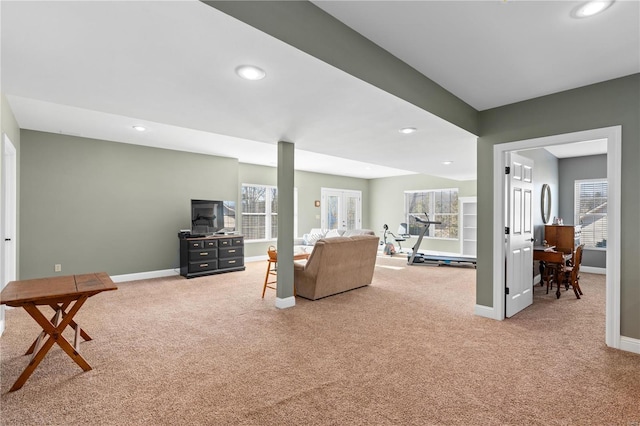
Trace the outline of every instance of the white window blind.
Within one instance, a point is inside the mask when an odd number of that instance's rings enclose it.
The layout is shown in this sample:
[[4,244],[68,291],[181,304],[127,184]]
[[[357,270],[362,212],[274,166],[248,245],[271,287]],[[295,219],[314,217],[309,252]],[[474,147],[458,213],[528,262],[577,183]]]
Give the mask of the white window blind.
[[607,230],[608,220],[607,215],[608,193],[608,184],[606,179],[575,180],[575,207],[574,209],[575,219],[574,223],[582,225],[581,236],[581,243],[590,248],[606,248],[607,244]]

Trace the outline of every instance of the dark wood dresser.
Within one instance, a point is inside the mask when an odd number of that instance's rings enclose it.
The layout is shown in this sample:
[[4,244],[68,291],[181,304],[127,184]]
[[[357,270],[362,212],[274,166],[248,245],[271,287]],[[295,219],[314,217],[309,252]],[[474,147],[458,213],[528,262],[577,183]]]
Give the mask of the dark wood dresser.
[[216,235],[212,236],[180,239],[180,275],[189,278],[206,275],[243,270],[244,270],[244,237],[235,235],[231,236],[227,235]]

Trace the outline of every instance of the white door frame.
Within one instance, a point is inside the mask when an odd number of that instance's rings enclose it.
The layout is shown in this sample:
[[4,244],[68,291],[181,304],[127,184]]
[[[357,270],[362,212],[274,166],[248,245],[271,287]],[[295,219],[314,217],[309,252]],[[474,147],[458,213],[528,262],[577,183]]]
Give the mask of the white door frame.
[[494,214],[493,227],[493,307],[476,306],[476,314],[499,320],[504,320],[505,290],[505,279],[504,264],[505,255],[504,242],[504,229],[505,225],[504,210],[505,202],[504,173],[506,152],[591,140],[607,139],[607,174],[609,194],[608,201],[608,230],[606,260],[606,305],[605,322],[606,332],[605,343],[611,347],[621,349],[620,323],[621,219],[621,173],[622,151],[621,125],[603,128],[518,141],[494,145],[493,198],[493,210]]
[[[1,226],[0,237],[0,289],[4,288],[7,283],[16,279],[17,239],[17,151],[10,139],[6,134],[2,134],[2,139],[0,145],[2,152],[0,200],[0,222]],[[0,336],[5,328],[5,305],[0,305]],[[8,238],[12,241],[8,244],[5,240]],[[8,245],[10,246],[10,250],[6,250]]]

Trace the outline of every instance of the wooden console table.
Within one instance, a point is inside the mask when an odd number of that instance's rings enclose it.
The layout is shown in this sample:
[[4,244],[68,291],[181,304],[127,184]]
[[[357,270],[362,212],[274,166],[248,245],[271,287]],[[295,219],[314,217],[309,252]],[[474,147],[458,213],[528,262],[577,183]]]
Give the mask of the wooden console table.
[[[75,275],[27,280],[12,281],[0,292],[0,304],[4,304],[14,307],[22,307],[43,329],[24,355],[32,355],[29,363],[9,391],[14,391],[20,389],[34,371],[50,349],[56,343],[85,371],[90,371],[91,367],[79,352],[80,337],[86,341],[92,339],[73,319],[84,303],[88,298],[103,291],[117,290],[117,287],[106,273],[94,273],[90,274]],[[75,337],[73,346],[61,335],[67,326],[71,326],[75,331]],[[49,321],[39,309],[39,305],[49,306],[56,312]],[[42,343],[44,336],[49,336],[46,341]]]

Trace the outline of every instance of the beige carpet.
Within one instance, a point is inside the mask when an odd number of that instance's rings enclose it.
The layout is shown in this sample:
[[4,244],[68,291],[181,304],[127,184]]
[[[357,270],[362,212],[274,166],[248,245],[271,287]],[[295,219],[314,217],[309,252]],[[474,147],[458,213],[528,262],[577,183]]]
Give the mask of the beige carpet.
[[604,276],[582,274],[583,300],[564,290],[560,300],[536,286],[535,304],[511,319],[500,322],[472,315],[475,302],[475,269],[462,267],[407,266],[403,257],[379,257],[373,285],[313,302],[298,298],[294,308],[283,310],[274,308],[275,290],[268,290],[264,300],[260,298],[266,262],[248,263],[246,271],[187,280],[180,277],[121,283],[118,291],[102,293],[89,300],[76,318],[95,340],[81,344],[81,352],[94,369],[85,373],[56,345],[20,391],[7,392],[29,360],[22,355],[40,329],[22,309],[7,311],[7,329],[1,339],[1,421],[2,425],[81,424],[106,425],[188,425],[199,424],[222,425],[428,425],[451,424],[476,425],[613,425],[636,426],[640,424],[640,356],[608,348],[604,344]]

